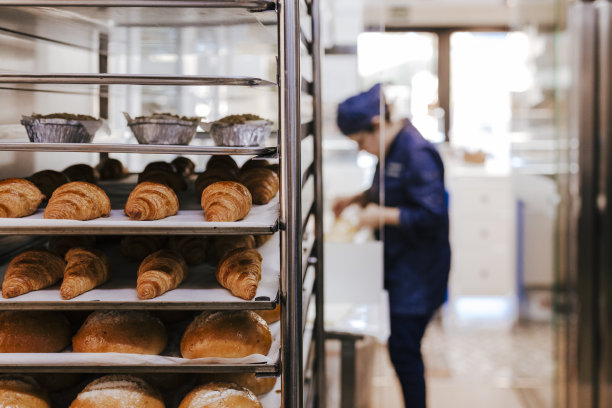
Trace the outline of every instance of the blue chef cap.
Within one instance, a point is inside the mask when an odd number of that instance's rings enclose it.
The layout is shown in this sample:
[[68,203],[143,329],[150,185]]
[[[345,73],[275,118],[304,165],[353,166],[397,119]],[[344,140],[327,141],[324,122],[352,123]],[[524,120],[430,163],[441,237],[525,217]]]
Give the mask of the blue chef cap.
[[343,134],[348,135],[361,131],[368,127],[371,123],[372,118],[380,115],[381,89],[381,83],[375,85],[370,89],[355,96],[351,97],[339,104],[337,114],[337,124]]

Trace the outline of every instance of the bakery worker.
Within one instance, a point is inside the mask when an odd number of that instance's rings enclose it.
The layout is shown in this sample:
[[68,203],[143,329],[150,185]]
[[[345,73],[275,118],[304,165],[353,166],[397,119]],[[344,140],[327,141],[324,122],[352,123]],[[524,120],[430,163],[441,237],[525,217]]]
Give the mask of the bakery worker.
[[364,207],[360,217],[361,226],[376,228],[377,238],[381,236],[379,226],[383,223],[384,255],[384,285],[389,294],[391,333],[388,342],[390,357],[401,383],[406,408],[420,408],[426,406],[424,368],[420,348],[424,331],[432,315],[445,299],[450,263],[449,225],[443,163],[435,147],[424,138],[408,119],[396,122],[390,120],[387,106],[381,119],[381,87],[379,83],[369,90],[347,99],[338,106],[337,123],[342,133],[358,143],[359,148],[379,157],[384,156],[384,206],[379,203],[381,161],[377,166],[372,186],[366,191],[355,196],[336,199],[332,207],[337,218],[347,206],[357,203]]

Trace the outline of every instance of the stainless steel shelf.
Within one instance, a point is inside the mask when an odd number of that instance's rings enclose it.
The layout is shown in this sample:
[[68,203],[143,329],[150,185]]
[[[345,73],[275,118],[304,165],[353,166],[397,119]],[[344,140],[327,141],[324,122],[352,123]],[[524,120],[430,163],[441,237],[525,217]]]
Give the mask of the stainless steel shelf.
[[162,154],[199,155],[241,155],[272,156],[277,153],[277,147],[229,147],[209,146],[187,145],[159,145],[108,143],[42,143],[20,142],[0,142],[0,151],[62,152],[96,152],[119,153]]
[[275,8],[277,2],[269,0],[174,0],[170,1],[162,0],[42,0],[16,1],[0,0],[0,6],[25,7],[154,7],[177,8],[191,7],[208,8],[239,8],[253,10],[263,10]]
[[153,371],[157,373],[214,373],[237,372],[252,372],[266,374],[277,375],[279,372],[278,364],[225,364],[180,366],[171,364],[163,365],[78,365],[74,366],[66,365],[49,366],[31,365],[0,365],[0,371],[4,373],[113,373],[147,373]]
[[263,79],[248,77],[228,77],[206,76],[185,76],[151,75],[113,74],[38,74],[16,73],[9,74],[4,73],[0,75],[0,83],[51,84],[91,84],[110,85],[114,84],[131,85],[164,85],[189,86],[275,86],[275,83]]

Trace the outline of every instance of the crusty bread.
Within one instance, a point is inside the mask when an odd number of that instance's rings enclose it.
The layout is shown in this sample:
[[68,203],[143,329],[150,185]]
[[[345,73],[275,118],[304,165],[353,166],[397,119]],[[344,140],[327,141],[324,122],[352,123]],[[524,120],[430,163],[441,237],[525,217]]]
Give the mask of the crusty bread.
[[261,316],[266,322],[268,324],[270,324],[276,322],[280,320],[280,304],[281,303],[277,304],[276,308],[272,310],[256,310],[255,312]]
[[0,378],[0,408],[51,408],[49,398],[34,379],[28,376],[20,375],[2,375]]
[[197,387],[187,394],[179,406],[179,408],[262,408],[261,404],[255,395],[247,389],[238,385],[231,383],[215,382]]
[[275,377],[258,377],[253,373],[248,373],[203,373],[198,376],[198,384],[207,384],[213,382],[229,382],[237,384],[248,389],[256,395],[262,395],[272,390],[276,384],[277,378]]
[[239,358],[254,354],[268,355],[272,341],[271,333],[265,321],[258,315],[252,311],[244,310],[236,311],[204,311],[193,320],[185,332],[181,341],[181,353],[184,358],[220,357],[233,358]]
[[70,408],[165,408],[160,393],[140,378],[126,375],[109,375],[97,379],[86,386],[77,396],[70,406]]
[[71,331],[69,322],[63,314],[53,311],[5,311],[0,313],[0,352],[5,353],[52,353],[61,351],[70,344]]
[[99,353],[110,352],[144,354],[160,354],[167,344],[167,333],[164,325],[157,317],[147,311],[123,311],[111,310],[93,312],[86,320],[72,340],[74,352],[84,352]]

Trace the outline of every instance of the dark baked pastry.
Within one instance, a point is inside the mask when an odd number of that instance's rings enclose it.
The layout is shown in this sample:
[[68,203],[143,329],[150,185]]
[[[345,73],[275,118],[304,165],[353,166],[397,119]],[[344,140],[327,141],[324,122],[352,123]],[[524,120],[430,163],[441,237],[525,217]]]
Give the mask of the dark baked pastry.
[[196,178],[195,183],[195,189],[198,200],[201,198],[202,193],[206,187],[214,183],[222,181],[238,181],[237,175],[233,172],[221,167],[208,169],[202,173]]
[[188,158],[180,156],[172,160],[171,164],[176,168],[176,172],[184,177],[187,177],[195,173],[195,163]]
[[26,178],[36,185],[41,192],[48,198],[50,198],[54,190],[60,186],[64,184],[69,182],[71,180],[65,174],[57,171],[51,170],[43,170],[33,174],[29,177]]
[[97,183],[100,177],[98,170],[86,164],[76,164],[66,168],[62,172],[72,181],[83,181],[95,184]]
[[213,155],[206,164],[206,169],[221,168],[233,173],[238,174],[239,168],[237,164],[231,156],[223,155]]
[[146,181],[151,182],[157,183],[164,184],[171,188],[175,191],[183,191],[187,189],[187,184],[183,177],[176,173],[163,170],[150,170],[140,174],[138,178],[138,184]]
[[80,247],[86,247],[90,248],[95,246],[96,242],[96,236],[90,235],[83,236],[54,236],[49,239],[47,247],[52,252],[58,255],[63,258],[68,251],[73,248]]
[[272,170],[264,167],[258,168],[253,168],[241,171],[240,182],[249,189],[252,196],[253,204],[262,205],[266,204],[275,197],[279,189],[279,179],[277,174]]
[[128,260],[140,262],[149,255],[163,248],[166,241],[166,237],[162,236],[146,235],[141,236],[124,236],[121,241],[121,252]]
[[240,169],[241,174],[242,173],[250,169],[257,168],[265,168],[269,166],[270,166],[270,164],[267,160],[263,159],[250,159],[244,163]]
[[99,163],[96,167],[99,173],[101,180],[115,180],[123,178],[128,175],[128,171],[119,160],[112,158],[106,158]]
[[154,170],[161,170],[173,173],[177,173],[176,168],[173,164],[163,161],[154,161],[156,162],[151,162],[147,164],[142,172],[143,173]]

